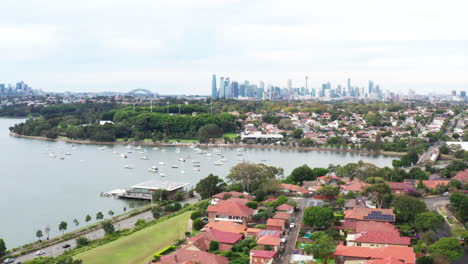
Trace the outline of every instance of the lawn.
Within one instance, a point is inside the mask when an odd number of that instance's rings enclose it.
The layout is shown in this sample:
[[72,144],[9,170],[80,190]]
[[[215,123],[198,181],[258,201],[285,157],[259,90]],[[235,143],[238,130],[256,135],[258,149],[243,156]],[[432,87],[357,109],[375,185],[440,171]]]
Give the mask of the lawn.
[[235,133],[225,133],[224,135],[223,133],[223,138],[227,137],[228,138],[233,139],[237,137],[238,135]]
[[83,264],[93,264],[110,263],[117,264],[140,263],[147,263],[156,252],[171,244],[177,239],[183,237],[188,226],[188,222],[191,212],[187,212],[162,222],[143,229],[130,235],[91,250],[79,254],[74,258],[83,260]]

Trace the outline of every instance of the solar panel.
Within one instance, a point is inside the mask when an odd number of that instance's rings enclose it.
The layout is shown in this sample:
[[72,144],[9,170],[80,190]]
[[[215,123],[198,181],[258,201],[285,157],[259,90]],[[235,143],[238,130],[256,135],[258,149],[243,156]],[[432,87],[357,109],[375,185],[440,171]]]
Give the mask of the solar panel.
[[389,214],[382,214],[382,212],[378,211],[372,211],[371,213],[364,217],[364,219],[371,220],[379,220],[392,221],[394,220],[394,216]]

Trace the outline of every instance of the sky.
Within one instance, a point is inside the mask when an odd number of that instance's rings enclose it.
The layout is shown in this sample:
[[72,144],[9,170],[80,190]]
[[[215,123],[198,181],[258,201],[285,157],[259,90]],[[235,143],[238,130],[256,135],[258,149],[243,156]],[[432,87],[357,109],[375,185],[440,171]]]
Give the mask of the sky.
[[285,86],[290,78],[295,88],[305,86],[305,75],[309,78],[309,87],[320,87],[322,83],[330,81],[333,87],[351,78],[352,85],[365,87],[370,79],[386,90],[406,92],[411,88],[420,93],[447,93],[451,90],[466,90],[468,86],[468,1],[460,0],[433,1],[429,0],[394,1],[340,0],[317,1],[309,0],[244,0],[85,0],[75,1],[53,0],[0,0],[0,83],[13,83],[23,80],[34,88],[49,91],[109,91],[126,92],[136,88],[143,88],[162,94],[210,94],[212,74],[229,77],[234,80]]

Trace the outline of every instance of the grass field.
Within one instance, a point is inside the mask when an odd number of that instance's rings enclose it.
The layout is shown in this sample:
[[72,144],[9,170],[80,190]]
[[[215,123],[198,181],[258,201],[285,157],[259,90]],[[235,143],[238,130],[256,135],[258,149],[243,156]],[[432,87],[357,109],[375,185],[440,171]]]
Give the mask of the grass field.
[[231,139],[233,139],[237,137],[238,135],[235,133],[225,133],[224,135],[223,133],[223,138],[227,137]]
[[188,212],[169,219],[165,221],[140,230],[130,235],[96,248],[82,253],[74,257],[76,259],[82,259],[84,264],[95,264],[108,263],[117,264],[140,263],[145,263],[152,259],[153,254],[171,244],[177,239],[183,237],[188,225],[188,220],[190,216],[191,212]]

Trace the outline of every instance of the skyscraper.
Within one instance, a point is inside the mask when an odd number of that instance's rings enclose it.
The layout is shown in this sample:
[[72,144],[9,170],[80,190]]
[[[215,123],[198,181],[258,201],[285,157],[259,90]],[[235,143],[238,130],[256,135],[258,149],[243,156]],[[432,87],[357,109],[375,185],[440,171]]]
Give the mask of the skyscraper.
[[218,98],[225,98],[225,84],[224,77],[220,77],[219,85]]
[[213,74],[212,81],[212,93],[211,95],[212,99],[216,99],[218,98],[217,89],[217,83],[216,76],[217,75]]

